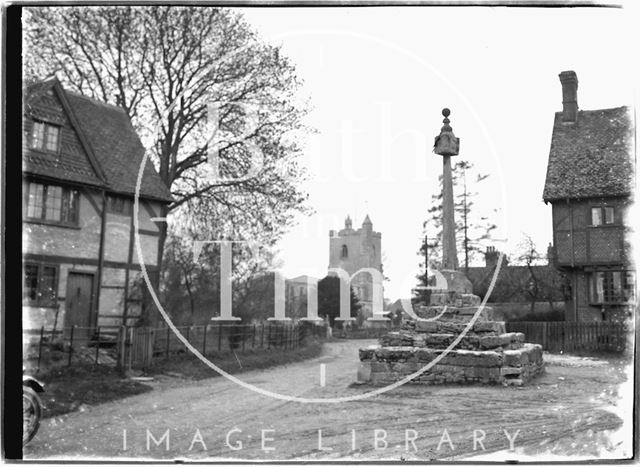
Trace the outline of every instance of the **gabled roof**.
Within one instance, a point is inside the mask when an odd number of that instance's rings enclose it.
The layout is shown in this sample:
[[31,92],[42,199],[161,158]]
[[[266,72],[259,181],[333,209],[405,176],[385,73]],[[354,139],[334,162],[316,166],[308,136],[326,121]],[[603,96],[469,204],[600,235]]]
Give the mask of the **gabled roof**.
[[[62,144],[58,154],[40,152],[25,146],[23,153],[24,171],[48,178],[59,179],[100,187],[105,187],[106,180],[92,149],[79,126],[64,91],[57,80],[53,79],[28,86],[25,93],[24,106],[24,113],[33,118],[62,125],[68,118],[71,125],[76,131],[81,148],[69,148]],[[45,105],[37,105],[43,100],[48,99],[51,94],[50,101]],[[60,104],[63,109],[55,110]],[[55,100],[55,105],[50,104]]]
[[576,123],[562,122],[562,112],[556,112],[555,117],[543,197],[545,202],[562,199],[621,196],[627,196],[633,194],[635,168],[633,130],[634,124],[632,112],[627,106],[617,108],[579,112]]
[[306,275],[302,275],[289,279],[287,279],[288,282],[293,283],[307,284],[308,279],[310,279],[314,281],[318,281],[320,280],[316,278],[311,276]]
[[[70,154],[64,152],[59,153],[52,162],[50,155],[27,150],[25,171],[66,180],[95,184],[99,181],[111,191],[134,196],[139,168],[144,154],[144,148],[127,115],[121,108],[100,102],[93,99],[66,91],[62,87],[55,79],[28,87],[25,100],[25,110],[36,115],[38,111],[35,104],[39,96],[51,88],[55,90],[72,125],[75,129],[87,155],[93,174],[87,174],[87,164],[81,169],[83,178],[78,180],[78,172],[69,169]],[[140,196],[167,202],[173,201],[170,192],[155,170],[151,162],[147,160],[140,188]],[[47,173],[41,173],[46,166]]]

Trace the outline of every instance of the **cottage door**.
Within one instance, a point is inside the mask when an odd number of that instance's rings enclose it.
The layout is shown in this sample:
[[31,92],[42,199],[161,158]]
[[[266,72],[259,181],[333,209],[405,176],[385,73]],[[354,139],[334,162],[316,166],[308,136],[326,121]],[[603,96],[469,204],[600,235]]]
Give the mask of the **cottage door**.
[[65,327],[69,328],[73,326],[79,327],[74,331],[74,335],[80,337],[85,337],[89,334],[90,328],[93,324],[91,319],[92,317],[93,293],[93,275],[84,273],[69,272],[67,282],[65,322]]

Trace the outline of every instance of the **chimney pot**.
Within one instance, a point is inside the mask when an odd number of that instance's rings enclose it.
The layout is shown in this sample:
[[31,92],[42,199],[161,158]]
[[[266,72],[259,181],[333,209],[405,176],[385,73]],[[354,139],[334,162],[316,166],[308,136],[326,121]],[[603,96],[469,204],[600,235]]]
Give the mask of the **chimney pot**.
[[578,81],[576,73],[573,71],[564,71],[559,74],[562,87],[563,105],[562,122],[577,122],[578,108],[577,97]]

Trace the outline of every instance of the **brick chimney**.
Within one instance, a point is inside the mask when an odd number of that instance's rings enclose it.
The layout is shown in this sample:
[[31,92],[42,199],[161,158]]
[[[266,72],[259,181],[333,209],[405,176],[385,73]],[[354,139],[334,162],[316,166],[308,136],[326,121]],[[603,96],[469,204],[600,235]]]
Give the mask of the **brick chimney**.
[[564,71],[559,74],[562,87],[563,105],[562,121],[574,123],[577,121],[578,108],[577,97],[578,81],[576,73],[573,71]]

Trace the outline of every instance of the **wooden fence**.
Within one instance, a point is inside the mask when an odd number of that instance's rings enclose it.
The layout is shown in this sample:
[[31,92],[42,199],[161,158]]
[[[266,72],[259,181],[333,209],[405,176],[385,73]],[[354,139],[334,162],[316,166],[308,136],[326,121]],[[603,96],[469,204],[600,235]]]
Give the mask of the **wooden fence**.
[[[204,356],[229,352],[241,353],[250,351],[275,349],[294,350],[300,347],[304,338],[310,335],[315,335],[322,338],[326,337],[326,328],[322,326],[287,323],[266,322],[259,324],[220,324],[201,326],[182,326],[176,328],[182,337],[193,347]],[[121,344],[122,367],[130,368],[148,368],[154,360],[161,358],[170,359],[173,355],[190,351],[186,345],[170,327],[161,328],[128,328],[126,334],[127,338]]]
[[[54,331],[44,329],[25,333],[25,356],[38,370],[41,366],[44,353],[55,354],[56,364],[69,366],[80,362],[97,364],[116,365],[126,369],[151,367],[153,361],[161,358],[168,359],[177,354],[189,351],[185,345],[169,327],[156,328],[140,327],[113,327],[87,328],[75,326]],[[183,326],[176,328],[184,338],[203,355],[209,355],[230,352],[239,353],[263,349],[268,350],[273,349],[294,350],[300,347],[304,338],[312,334],[323,339],[327,334],[326,327],[311,324],[266,322],[261,324],[218,324],[203,326]]]
[[623,352],[626,348],[627,340],[631,331],[624,323],[604,322],[506,322],[507,332],[521,332],[525,334],[525,341],[542,345],[543,350],[554,352],[601,351]]

